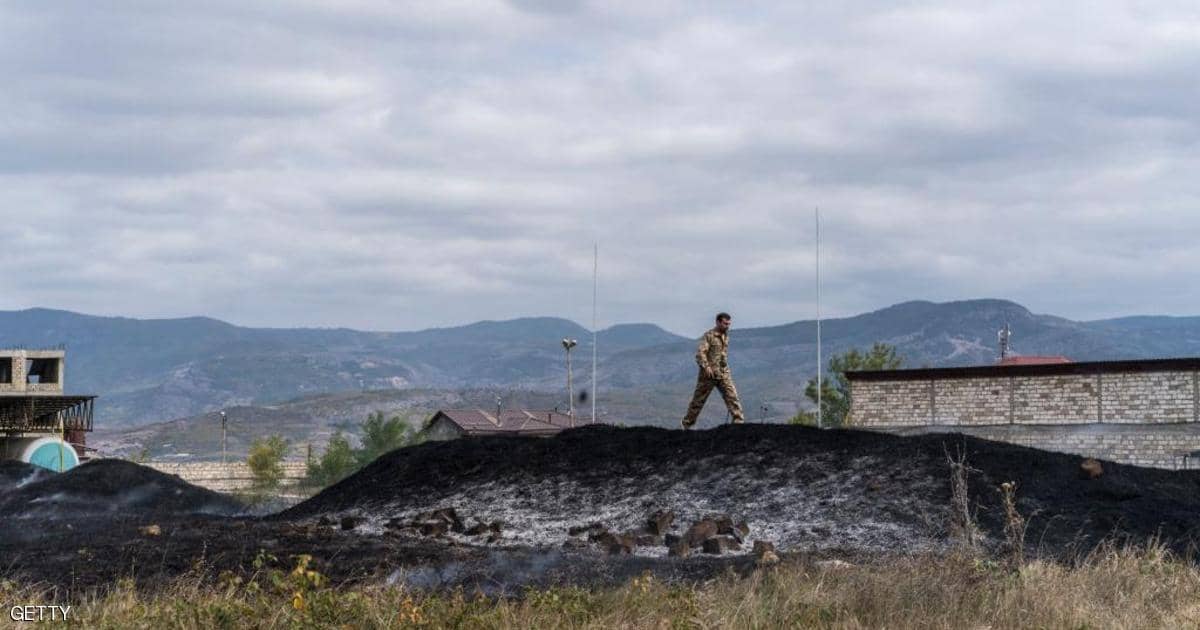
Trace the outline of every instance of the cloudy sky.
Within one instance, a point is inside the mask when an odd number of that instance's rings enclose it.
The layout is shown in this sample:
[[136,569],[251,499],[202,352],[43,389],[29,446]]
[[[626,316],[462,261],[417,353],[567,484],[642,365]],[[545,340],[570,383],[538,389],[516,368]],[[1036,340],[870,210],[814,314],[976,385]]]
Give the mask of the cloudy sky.
[[581,2],[547,0],[398,2],[292,0],[180,2],[0,2],[0,246],[5,253],[0,310],[41,306],[136,317],[207,315],[256,326],[333,326],[401,330],[527,315],[558,315],[590,322],[593,241],[600,249],[600,324],[650,320],[682,333],[699,333],[716,309],[731,310],[739,326],[789,322],[814,315],[813,207],[822,208],[823,311],[846,316],[911,299],[1009,298],[1040,312],[1087,319],[1138,313],[1200,314],[1200,10],[1194,2],[917,3]]

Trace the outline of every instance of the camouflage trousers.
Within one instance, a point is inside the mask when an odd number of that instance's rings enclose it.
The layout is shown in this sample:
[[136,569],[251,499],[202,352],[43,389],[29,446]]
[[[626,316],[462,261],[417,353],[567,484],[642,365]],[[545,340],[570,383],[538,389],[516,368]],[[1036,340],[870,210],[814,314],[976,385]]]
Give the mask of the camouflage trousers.
[[726,371],[716,371],[714,377],[710,378],[701,370],[698,375],[697,383],[686,414],[683,420],[683,424],[690,427],[694,425],[708,397],[714,388],[719,391],[732,418],[735,423],[744,422],[744,416],[740,400],[730,372]]

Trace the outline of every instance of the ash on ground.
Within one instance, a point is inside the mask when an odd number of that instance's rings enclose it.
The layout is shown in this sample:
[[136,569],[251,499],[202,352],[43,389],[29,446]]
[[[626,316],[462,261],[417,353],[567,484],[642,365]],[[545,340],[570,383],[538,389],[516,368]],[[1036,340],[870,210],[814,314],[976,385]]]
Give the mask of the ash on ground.
[[1102,462],[1102,475],[1081,470],[1082,458],[956,435],[893,436],[879,433],[772,425],[746,425],[688,432],[648,428],[584,427],[549,438],[491,437],[422,444],[394,451],[307,501],[269,517],[244,516],[234,501],[132,463],[100,461],[64,474],[28,479],[36,471],[0,466],[0,526],[11,534],[0,540],[0,564],[11,578],[86,589],[131,576],[145,584],[192,571],[253,573],[252,561],[266,557],[283,566],[300,554],[312,555],[315,567],[339,583],[374,581],[428,588],[464,587],[492,594],[519,593],[524,586],[615,584],[647,570],[668,581],[704,579],[727,570],[743,572],[790,555],[854,558],[944,550],[952,546],[949,454],[964,453],[970,466],[969,493],[986,549],[997,550],[1004,536],[999,484],[1016,482],[1019,509],[1029,522],[1026,538],[1030,552],[1058,558],[1085,551],[1107,540],[1144,542],[1156,536],[1181,554],[1193,554],[1200,510],[1200,472],[1145,469]]

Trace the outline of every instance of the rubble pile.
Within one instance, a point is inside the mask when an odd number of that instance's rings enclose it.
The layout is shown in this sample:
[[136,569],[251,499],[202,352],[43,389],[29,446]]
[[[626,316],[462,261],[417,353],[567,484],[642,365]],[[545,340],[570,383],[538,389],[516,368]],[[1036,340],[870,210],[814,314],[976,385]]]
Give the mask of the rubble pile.
[[[670,510],[657,510],[649,516],[642,527],[621,532],[610,531],[603,523],[597,522],[569,528],[567,532],[570,537],[562,545],[568,549],[585,549],[591,544],[611,555],[631,554],[638,548],[664,547],[669,557],[687,557],[695,550],[714,555],[741,551],[750,533],[750,526],[744,521],[735,522],[728,515],[720,514],[707,516],[678,533],[672,531],[672,525],[675,521],[675,512]],[[757,545],[767,545],[773,550],[773,544],[765,541],[753,541]]]

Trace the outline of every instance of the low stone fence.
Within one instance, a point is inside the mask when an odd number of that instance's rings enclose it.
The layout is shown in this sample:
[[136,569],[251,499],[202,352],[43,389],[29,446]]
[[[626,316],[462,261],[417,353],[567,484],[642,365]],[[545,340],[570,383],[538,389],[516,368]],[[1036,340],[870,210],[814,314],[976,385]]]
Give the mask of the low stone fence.
[[[220,492],[234,492],[252,489],[254,478],[246,462],[148,462],[144,465],[164,473],[175,475],[192,484]],[[306,474],[306,463],[302,461],[287,461],[280,464],[284,474],[280,484],[282,490],[297,486]]]

